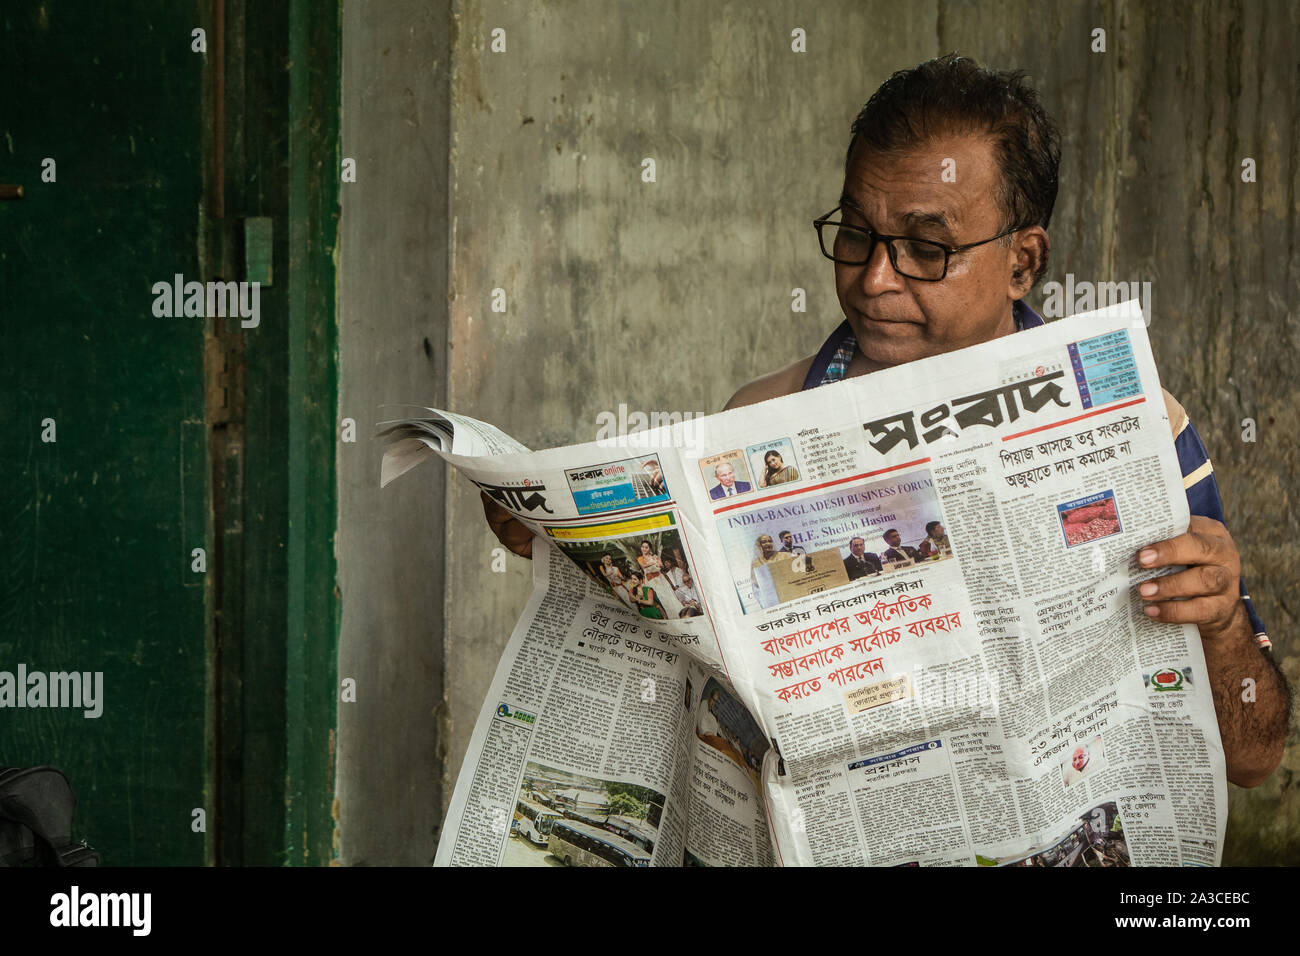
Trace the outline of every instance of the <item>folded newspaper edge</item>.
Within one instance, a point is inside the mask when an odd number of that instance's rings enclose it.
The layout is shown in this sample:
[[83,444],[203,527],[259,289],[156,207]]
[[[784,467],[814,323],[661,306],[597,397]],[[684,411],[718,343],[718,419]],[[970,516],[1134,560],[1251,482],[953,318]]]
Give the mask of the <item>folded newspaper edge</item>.
[[472,734],[434,862],[439,865],[1218,865],[1227,818],[1224,758],[1198,633],[1193,626],[1156,623],[1144,614],[1135,586],[1156,574],[1134,564],[1140,546],[1186,531],[1189,514],[1160,385],[1138,303],[1127,302],[954,352],[762,403],[611,440],[532,452],[491,425],[435,409],[386,423],[383,484],[436,453],[551,545],[534,547],[534,590],[506,648]]

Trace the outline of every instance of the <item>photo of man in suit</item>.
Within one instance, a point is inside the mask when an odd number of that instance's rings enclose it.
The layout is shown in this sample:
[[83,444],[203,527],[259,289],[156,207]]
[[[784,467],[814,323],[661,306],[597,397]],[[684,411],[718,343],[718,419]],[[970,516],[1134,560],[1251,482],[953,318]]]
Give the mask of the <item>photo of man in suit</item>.
[[881,572],[882,565],[878,557],[874,554],[865,552],[865,540],[860,537],[854,537],[850,543],[850,555],[844,559],[845,569],[851,581],[867,575]]
[[919,560],[920,556],[916,549],[902,544],[900,532],[895,529],[889,529],[884,533],[883,537],[889,548],[881,554],[881,561],[892,562],[907,560]]
[[802,559],[797,569],[805,573],[815,570],[812,561],[807,555],[806,549],[793,543],[793,535],[789,530],[779,532],[781,544],[780,553],[789,554],[793,559],[801,557]]
[[734,467],[728,462],[723,462],[715,467],[715,476],[718,482],[709,492],[711,498],[715,500],[746,493],[751,490],[751,485],[743,481],[736,481]]

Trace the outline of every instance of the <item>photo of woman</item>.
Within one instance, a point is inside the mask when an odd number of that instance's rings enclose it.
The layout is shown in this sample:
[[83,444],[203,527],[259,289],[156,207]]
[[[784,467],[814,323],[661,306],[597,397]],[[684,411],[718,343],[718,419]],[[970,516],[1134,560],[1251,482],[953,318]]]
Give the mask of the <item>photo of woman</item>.
[[613,556],[608,552],[602,555],[600,571],[611,587],[616,589],[624,583],[625,579],[623,573],[613,561]]
[[651,543],[647,540],[642,540],[639,545],[640,552],[636,559],[646,581],[649,582],[661,575],[662,571],[660,559],[654,551]]
[[682,586],[683,579],[685,572],[683,568],[679,566],[673,556],[668,553],[663,553],[661,560],[661,568],[664,578],[668,581],[671,590],[675,591]]
[[766,487],[777,484],[798,481],[799,475],[796,467],[785,465],[781,454],[777,450],[773,449],[766,452],[764,456],[764,472],[759,481],[760,487]]
[[628,591],[641,616],[652,619],[661,620],[667,619],[667,614],[654,589],[643,583],[642,575],[634,571],[628,580]]
[[[682,616],[684,605],[677,595],[690,571],[678,531],[667,521],[661,526],[641,529],[635,536],[624,534],[607,538],[596,536],[584,541],[560,539],[555,543],[601,591],[610,595],[631,610],[641,613],[648,606],[637,602],[631,591],[631,576],[636,573],[639,586],[646,586],[655,596],[654,603],[664,619],[675,619]],[[693,614],[701,614],[698,600]]]

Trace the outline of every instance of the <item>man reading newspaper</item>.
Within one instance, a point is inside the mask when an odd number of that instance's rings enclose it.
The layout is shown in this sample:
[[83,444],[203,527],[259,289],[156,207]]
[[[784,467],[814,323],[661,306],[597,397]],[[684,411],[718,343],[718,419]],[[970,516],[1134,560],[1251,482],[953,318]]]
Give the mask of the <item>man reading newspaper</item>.
[[[967,58],[946,56],[895,74],[876,91],[853,124],[842,194],[835,208],[815,222],[823,255],[833,260],[836,288],[845,319],[818,352],[743,386],[725,406],[736,408],[975,345],[1044,323],[1023,299],[1046,272],[1050,249],[1048,226],[1057,191],[1060,135],[1020,73],[986,71]],[[1206,449],[1179,403],[1164,393],[1192,518],[1186,533],[1141,547],[1137,561],[1146,568],[1186,567],[1139,586],[1148,616],[1159,622],[1195,624],[1201,636],[1229,780],[1244,788],[1260,785],[1281,761],[1289,711],[1289,689],[1271,654],[1271,644],[1246,592],[1238,549],[1223,522],[1223,507]],[[484,494],[485,515],[499,540],[517,554],[532,557],[532,532]]]

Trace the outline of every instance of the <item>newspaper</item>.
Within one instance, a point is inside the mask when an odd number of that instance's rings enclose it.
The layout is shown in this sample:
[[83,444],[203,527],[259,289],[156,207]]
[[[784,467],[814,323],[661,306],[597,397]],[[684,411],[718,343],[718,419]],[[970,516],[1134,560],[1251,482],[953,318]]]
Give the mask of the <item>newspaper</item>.
[[534,592],[513,632],[478,720],[436,855],[436,865],[1217,865],[1227,816],[1224,759],[1198,632],[1147,618],[1135,585],[1157,574],[1134,563],[1139,547],[1186,531],[1189,514],[1163,396],[1138,304],[1124,303],[965,349],[728,412],[583,445],[532,452],[489,425],[432,409],[385,423],[384,482],[437,453],[534,530]]

